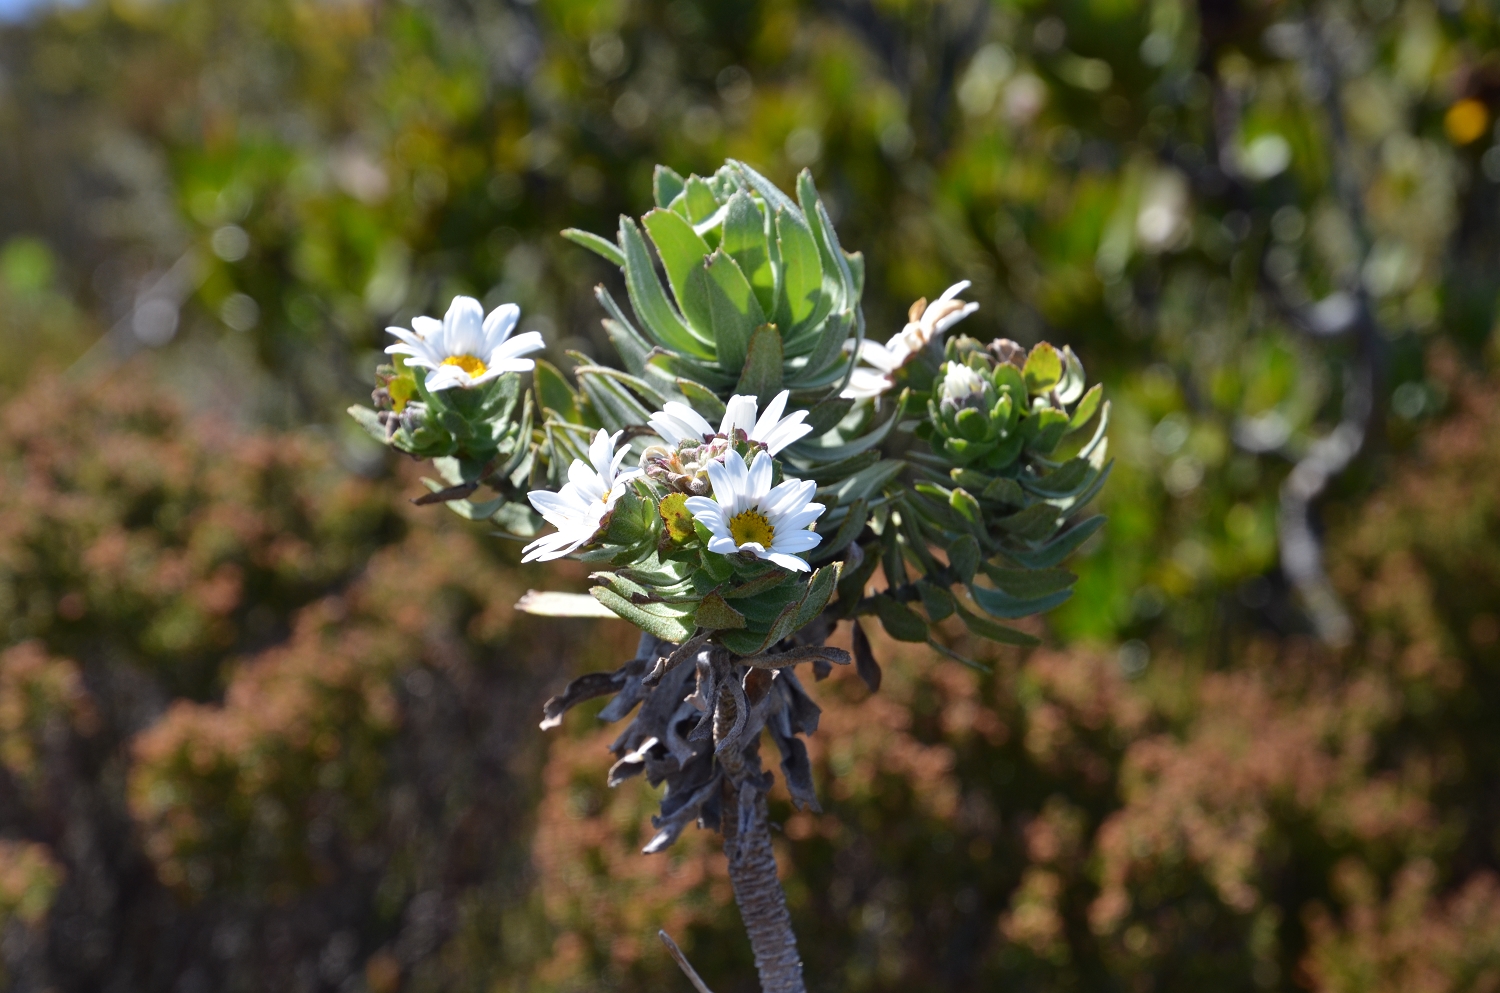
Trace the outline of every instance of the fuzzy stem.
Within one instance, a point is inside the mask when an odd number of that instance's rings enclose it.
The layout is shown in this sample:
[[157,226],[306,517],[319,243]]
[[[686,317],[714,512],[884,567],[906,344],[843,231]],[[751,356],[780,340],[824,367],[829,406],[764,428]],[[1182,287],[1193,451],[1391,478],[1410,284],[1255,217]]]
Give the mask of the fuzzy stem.
[[[770,837],[765,789],[761,775],[757,735],[750,743],[728,747],[718,755],[725,777],[721,825],[731,885],[751,944],[763,993],[805,993],[801,964]],[[721,692],[715,715],[715,738],[728,731],[734,722],[735,703],[729,693]],[[741,677],[739,666],[732,666],[733,679]]]

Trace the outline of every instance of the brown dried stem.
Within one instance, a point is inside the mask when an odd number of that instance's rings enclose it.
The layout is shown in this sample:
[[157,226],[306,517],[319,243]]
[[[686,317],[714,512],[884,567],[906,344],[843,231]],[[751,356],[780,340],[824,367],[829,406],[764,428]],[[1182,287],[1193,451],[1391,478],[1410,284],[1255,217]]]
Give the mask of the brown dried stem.
[[[757,735],[745,742],[718,751],[718,759],[725,773],[721,827],[731,883],[751,945],[763,993],[805,993],[800,960],[771,843],[766,800],[766,784],[760,768]],[[743,691],[734,694],[727,685],[720,690],[714,717],[715,742],[723,741],[737,725],[743,726],[745,717],[737,712],[739,707],[748,705]],[[724,682],[738,689],[736,665],[725,659],[734,674]]]

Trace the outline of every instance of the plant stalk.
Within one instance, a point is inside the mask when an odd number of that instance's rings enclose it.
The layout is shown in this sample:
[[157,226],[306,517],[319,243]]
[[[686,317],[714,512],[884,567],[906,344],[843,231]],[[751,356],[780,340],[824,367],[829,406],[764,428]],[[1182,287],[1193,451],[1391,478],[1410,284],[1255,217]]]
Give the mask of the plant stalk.
[[[757,733],[746,743],[733,742],[717,755],[725,774],[721,824],[731,885],[750,941],[763,993],[805,993],[806,989],[785,895],[780,883],[770,835],[764,778],[761,774]],[[734,725],[736,703],[729,692],[721,691],[715,713],[714,733],[716,741]],[[740,666],[731,666],[732,678],[741,678]]]

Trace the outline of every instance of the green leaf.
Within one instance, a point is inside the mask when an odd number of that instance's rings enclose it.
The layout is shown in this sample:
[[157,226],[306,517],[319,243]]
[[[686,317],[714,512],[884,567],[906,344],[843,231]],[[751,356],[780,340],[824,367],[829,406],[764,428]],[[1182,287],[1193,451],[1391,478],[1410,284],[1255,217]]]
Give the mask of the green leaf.
[[1093,417],[1099,406],[1103,395],[1102,384],[1095,384],[1079,401],[1071,417],[1069,424],[1070,430],[1076,430],[1082,427]]
[[826,607],[836,588],[841,571],[841,564],[834,563],[815,570],[808,583],[806,592],[797,609],[794,626],[788,634],[795,632],[813,621]]
[[880,563],[880,555],[870,546],[862,546],[864,556],[858,567],[841,578],[838,590],[839,599],[845,606],[844,616],[851,616],[861,597],[867,583]]
[[690,379],[678,378],[676,382],[690,406],[707,420],[716,423],[721,421],[726,410],[726,405],[711,390],[699,383]]
[[775,309],[775,276],[772,267],[764,214],[751,196],[743,191],[738,191],[729,199],[720,248],[732,257],[751,286],[764,313],[773,313]]
[[516,610],[533,616],[611,618],[616,615],[595,598],[584,594],[529,590],[515,605]]
[[948,548],[948,557],[952,570],[961,582],[968,584],[972,581],[980,562],[980,548],[976,539],[970,535],[964,535]]
[[605,539],[610,543],[628,547],[649,541],[654,544],[662,523],[655,500],[648,496],[644,496],[633,486],[627,485],[615,504],[610,516]]
[[1072,459],[1064,463],[1054,470],[1044,476],[1033,478],[1021,477],[1020,481],[1026,490],[1044,497],[1066,497],[1076,494],[1088,486],[1093,480],[1095,469],[1086,459]]
[[387,442],[386,428],[380,422],[376,411],[372,409],[356,404],[347,408],[347,413],[376,440],[383,444]]
[[1024,551],[1005,548],[1006,556],[1024,566],[1041,569],[1055,566],[1075,550],[1106,523],[1105,515],[1096,515],[1073,526],[1038,548]]
[[949,494],[949,505],[970,523],[977,526],[982,526],[984,519],[984,514],[977,500],[963,488],[957,488]]
[[1027,359],[1022,372],[1028,390],[1033,394],[1044,393],[1058,383],[1063,373],[1062,361],[1057,351],[1050,343],[1042,342],[1033,348]]
[[730,606],[718,593],[708,593],[699,603],[696,614],[696,621],[700,627],[711,630],[742,629],[746,627],[745,616]]
[[733,373],[743,368],[754,329],[765,324],[765,315],[749,283],[732,257],[719,250],[713,253],[706,266],[699,269],[709,307],[711,329],[717,348],[719,366],[727,372]]
[[839,483],[819,488],[814,496],[832,507],[873,498],[888,483],[899,475],[908,464],[901,460],[884,460],[859,471]]
[[1033,451],[1044,455],[1051,452],[1057,447],[1068,428],[1069,420],[1067,414],[1051,407],[1043,409],[1032,418],[1032,422],[1036,425],[1035,432],[1027,447]]
[[595,586],[589,590],[593,596],[617,615],[649,633],[663,640],[680,644],[692,636],[695,630],[692,613],[664,604],[635,605],[606,586]]
[[818,247],[806,224],[798,214],[783,210],[775,215],[777,237],[783,268],[783,282],[782,301],[778,303],[777,324],[791,330],[795,329],[812,314],[818,304],[822,289],[822,273]]
[[670,349],[711,360],[715,353],[701,341],[684,322],[669,302],[657,276],[644,240],[634,222],[627,217],[621,217],[620,238],[626,260],[625,271],[627,287],[633,308],[658,343]]
[[646,424],[650,414],[641,403],[612,377],[580,370],[575,371],[582,391],[604,423],[604,427],[611,432]]
[[571,423],[580,423],[582,419],[576,396],[561,371],[550,363],[542,359],[536,359],[533,375],[533,380],[540,404],[545,409],[550,409],[559,415],[562,419]]
[[861,299],[864,286],[865,270],[865,260],[861,251],[850,253],[845,251],[844,256],[846,264],[849,270],[854,292],[853,295],[855,300]]
[[653,189],[655,202],[658,208],[666,208],[684,191],[685,183],[681,176],[669,167],[658,164],[655,168],[653,180]]
[[985,675],[993,675],[993,668],[968,658],[956,652],[934,639],[929,638],[926,643],[937,652],[965,666]]
[[751,633],[746,631],[726,630],[715,634],[715,640],[736,655],[745,657],[757,654],[764,639],[764,635]]
[[1029,409],[1028,391],[1026,383],[1021,370],[1007,363],[997,366],[991,375],[997,391],[1010,394],[1014,399],[1016,405],[1013,410]]
[[921,579],[917,584],[917,589],[925,609],[930,619],[935,622],[943,620],[952,615],[956,606],[954,598],[948,590]]
[[855,440],[840,445],[824,446],[814,445],[805,440],[793,444],[785,450],[795,462],[808,464],[829,463],[843,460],[871,449],[880,444],[899,421],[900,403],[892,405],[891,416],[878,426]]
[[1061,522],[1061,515],[1057,509],[1045,503],[1040,503],[1027,508],[1015,514],[1000,518],[993,523],[1000,529],[1021,540],[1031,542],[1042,542],[1055,533]]
[[852,408],[854,403],[853,399],[834,398],[819,402],[810,409],[804,422],[813,428],[809,438],[817,438],[839,424]]
[[1021,487],[1015,480],[1004,477],[997,477],[985,486],[980,495],[983,500],[995,503],[1001,503],[1018,507],[1022,506],[1026,500]]
[[1002,625],[968,611],[960,603],[955,603],[956,611],[968,629],[973,633],[996,642],[1027,647],[1032,647],[1040,644],[1040,640],[1024,632]]
[[968,590],[978,606],[992,616],[1004,619],[1018,619],[1050,610],[1069,599],[1073,593],[1070,587],[1044,596],[1027,598],[1016,597],[1002,591],[971,585]]
[[712,250],[683,217],[673,211],[657,209],[647,213],[641,220],[656,247],[679,307],[690,326],[704,338],[712,339],[712,328],[708,299],[701,272],[704,262]]
[[693,175],[686,180],[685,189],[687,199],[688,217],[695,226],[711,216],[718,210],[720,205],[710,185],[700,177]]
[[763,408],[782,387],[783,358],[781,338],[774,326],[767,324],[756,328],[751,337],[743,371],[736,388],[737,393],[757,396]]
[[617,245],[598,235],[578,229],[569,228],[562,231],[561,235],[566,239],[576,244],[591,250],[616,266],[625,267],[625,258],[624,254]]
[[856,500],[850,505],[834,533],[813,550],[810,554],[817,558],[824,559],[837,555],[859,536],[867,522],[867,506],[865,500]]
[[985,574],[1000,591],[1020,599],[1037,598],[1052,594],[1071,587],[1078,577],[1068,571],[1059,569],[1012,569],[985,563],[982,567]]
[[926,621],[913,611],[887,594],[881,594],[875,598],[873,603],[876,613],[887,633],[897,640],[911,642],[925,642],[928,638]]
[[752,597],[778,587],[793,576],[790,572],[780,569],[774,569],[729,589],[723,592],[724,599],[738,599]]

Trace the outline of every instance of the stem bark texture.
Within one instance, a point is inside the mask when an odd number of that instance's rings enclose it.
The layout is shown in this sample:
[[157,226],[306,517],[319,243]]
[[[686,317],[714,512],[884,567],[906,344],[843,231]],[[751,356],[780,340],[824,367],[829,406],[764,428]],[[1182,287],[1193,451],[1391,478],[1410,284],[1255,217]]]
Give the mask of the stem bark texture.
[[[769,828],[764,778],[761,774],[757,733],[746,743],[732,742],[718,754],[725,776],[721,825],[731,884],[751,945],[763,993],[806,993],[794,931],[779,878]],[[715,736],[718,740],[733,721],[735,702],[724,692],[715,715]]]

